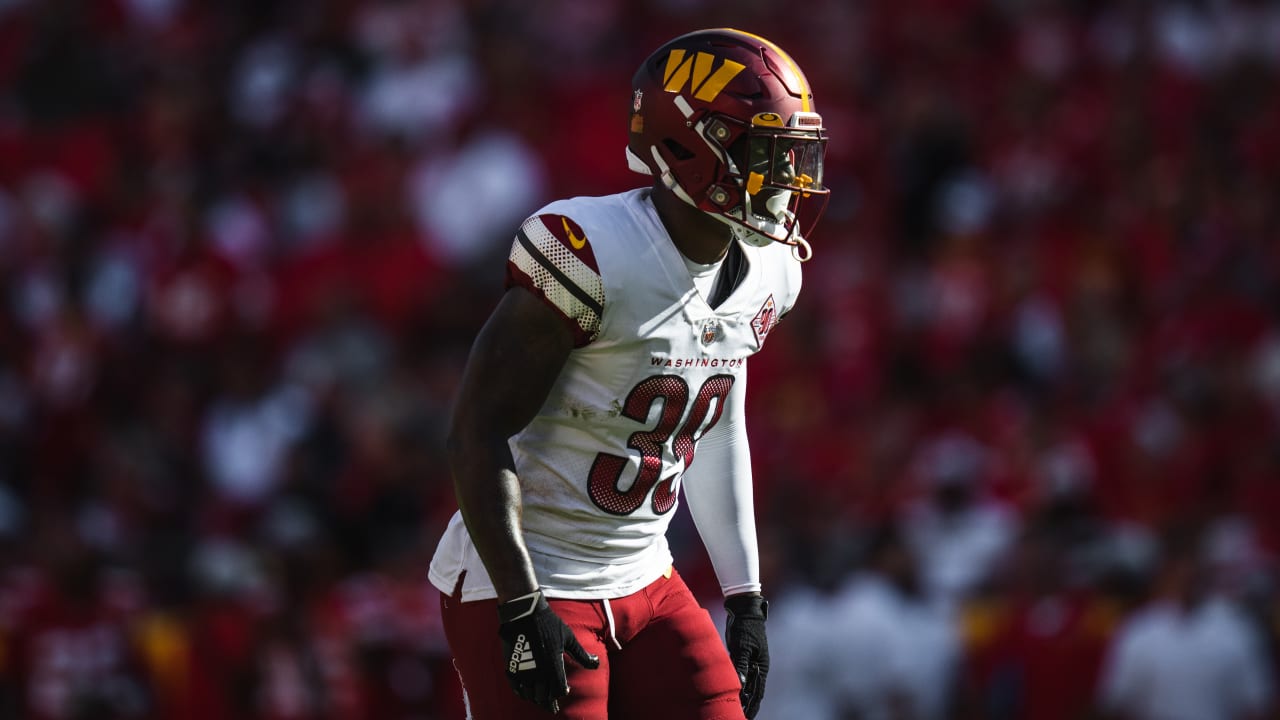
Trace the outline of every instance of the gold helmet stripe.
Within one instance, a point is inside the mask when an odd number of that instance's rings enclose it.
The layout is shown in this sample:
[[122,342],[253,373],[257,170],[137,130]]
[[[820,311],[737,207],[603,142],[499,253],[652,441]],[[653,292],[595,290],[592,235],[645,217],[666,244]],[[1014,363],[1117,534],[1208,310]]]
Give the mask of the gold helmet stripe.
[[778,54],[791,69],[801,84],[801,111],[811,112],[811,98],[812,94],[806,77],[792,58],[776,44],[761,36],[732,28],[720,28],[721,31],[750,37],[768,47]]

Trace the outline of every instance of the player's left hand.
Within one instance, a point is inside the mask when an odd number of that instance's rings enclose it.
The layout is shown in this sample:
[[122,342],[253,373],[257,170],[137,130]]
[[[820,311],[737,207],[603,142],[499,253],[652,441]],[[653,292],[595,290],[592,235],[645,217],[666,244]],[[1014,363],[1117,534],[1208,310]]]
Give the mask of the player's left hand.
[[730,657],[737,671],[742,688],[740,697],[745,715],[750,720],[757,714],[764,694],[769,665],[769,657],[765,626],[768,604],[760,595],[743,594],[726,597],[725,606],[727,612],[726,629],[726,643]]

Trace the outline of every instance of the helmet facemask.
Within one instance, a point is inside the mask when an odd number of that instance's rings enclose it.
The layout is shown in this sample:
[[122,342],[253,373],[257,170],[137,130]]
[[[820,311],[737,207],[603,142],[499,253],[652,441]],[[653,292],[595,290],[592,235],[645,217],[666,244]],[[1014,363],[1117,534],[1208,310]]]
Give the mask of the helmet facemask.
[[[807,260],[812,252],[802,232],[798,213],[802,199],[819,198],[821,203],[805,230],[811,230],[824,208],[829,192],[822,184],[826,139],[820,117],[815,113],[796,112],[785,125],[778,113],[758,113],[748,124],[727,116],[712,114],[691,124],[721,161],[719,176],[707,189],[702,209],[732,227],[735,237],[753,246],[763,247],[778,241],[792,247],[797,259]],[[700,204],[679,189],[678,194],[694,205]]]
[[[829,194],[822,181],[826,139],[822,131],[820,118],[815,114],[797,112],[791,123],[802,120],[812,123],[809,128],[779,127],[776,113],[762,113],[733,140],[725,153],[727,164],[721,180],[709,190],[708,199],[725,209],[716,216],[732,226],[740,240],[756,246],[766,246],[772,242],[781,242],[794,247],[800,259],[808,259],[810,250],[801,230],[798,214],[802,199],[821,198],[816,214],[820,215]],[[726,196],[730,204],[719,202]],[[808,229],[817,221],[814,216]]]

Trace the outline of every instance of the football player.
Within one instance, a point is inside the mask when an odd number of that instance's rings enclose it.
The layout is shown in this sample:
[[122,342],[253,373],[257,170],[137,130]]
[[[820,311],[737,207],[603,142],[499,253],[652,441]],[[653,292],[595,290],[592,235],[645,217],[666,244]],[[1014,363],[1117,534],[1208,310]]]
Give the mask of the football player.
[[[442,592],[442,615],[471,716],[479,720],[547,717],[700,719],[753,718],[760,707],[769,666],[744,413],[746,362],[795,302],[810,249],[800,226],[798,206],[824,204],[827,192],[822,183],[825,132],[806,79],[790,56],[765,38],[728,28],[683,34],[655,51],[634,74],[627,156],[630,168],[654,178],[653,186],[609,196],[552,202],[522,224],[512,245],[506,272],[506,292],[474,343],[450,423],[449,458],[459,506],[434,555],[429,578]],[[724,642],[673,566],[665,534],[682,489],[723,591],[728,618]]]

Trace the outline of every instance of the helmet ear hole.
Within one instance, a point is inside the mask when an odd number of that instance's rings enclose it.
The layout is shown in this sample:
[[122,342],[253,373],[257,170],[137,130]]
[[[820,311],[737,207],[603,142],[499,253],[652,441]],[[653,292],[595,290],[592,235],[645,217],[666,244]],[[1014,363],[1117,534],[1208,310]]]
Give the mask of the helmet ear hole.
[[663,144],[672,154],[678,161],[686,161],[694,158],[695,154],[683,145],[676,141],[670,138],[666,138],[662,140]]

